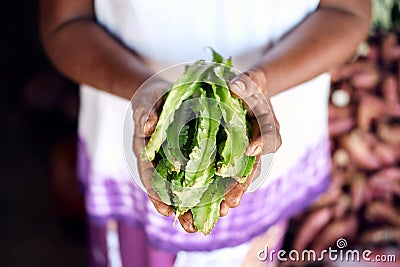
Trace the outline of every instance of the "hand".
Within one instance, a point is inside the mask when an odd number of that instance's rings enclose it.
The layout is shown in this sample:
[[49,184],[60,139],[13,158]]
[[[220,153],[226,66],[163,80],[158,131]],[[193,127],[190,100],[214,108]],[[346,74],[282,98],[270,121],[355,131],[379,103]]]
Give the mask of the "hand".
[[154,170],[153,162],[140,160],[142,151],[143,151],[151,135],[155,129],[158,119],[158,111],[162,103],[161,99],[164,94],[171,85],[171,84],[163,80],[148,80],[135,94],[132,102],[132,106],[134,114],[133,116],[135,128],[133,143],[133,150],[137,157],[138,161],[137,161],[140,178],[147,192],[148,196],[159,213],[165,216],[170,216],[173,212],[172,207],[161,201],[158,195],[154,190],[152,186],[152,181]]
[[[253,69],[233,79],[228,85],[232,93],[243,100],[248,109],[248,117],[252,123],[253,130],[250,142],[246,152],[247,156],[256,156],[256,161],[252,170],[245,183],[237,183],[226,192],[225,199],[221,202],[220,211],[220,217],[227,216],[230,208],[234,208],[238,206],[243,195],[251,183],[260,173],[260,155],[274,152],[281,146],[281,139],[279,131],[279,125],[272,108],[267,87],[267,82],[264,73],[258,69]],[[179,217],[179,220],[184,229],[188,232],[192,233],[198,231],[194,226],[192,213],[189,211]]]
[[248,110],[248,115],[253,127],[252,137],[249,145],[245,153],[250,156],[255,156],[275,152],[280,146],[282,142],[279,130],[279,124],[274,113],[270,100],[270,96],[265,75],[260,69],[252,69],[247,72],[233,79],[228,85],[232,93],[237,97],[242,99]]
[[280,147],[282,141],[279,131],[279,124],[274,113],[270,100],[265,74],[260,69],[252,69],[247,72],[233,79],[228,85],[232,93],[236,96],[242,99],[248,110],[248,118],[251,121],[253,129],[251,139],[246,151],[247,156],[256,156],[256,162],[252,172],[244,184],[237,183],[225,196],[225,200],[221,203],[220,216],[226,216],[230,208],[234,208],[238,206],[243,195],[252,181],[259,175],[261,166],[260,161],[261,155],[274,152]]

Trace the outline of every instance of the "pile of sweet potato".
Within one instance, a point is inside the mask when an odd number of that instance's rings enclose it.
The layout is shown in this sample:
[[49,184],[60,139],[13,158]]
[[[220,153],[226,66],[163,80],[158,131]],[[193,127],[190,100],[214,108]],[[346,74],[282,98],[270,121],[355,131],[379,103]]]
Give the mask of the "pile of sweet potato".
[[378,33],[368,41],[368,47],[364,53],[351,62],[332,72],[331,96],[329,106],[329,127],[331,139],[332,165],[332,183],[328,191],[311,207],[305,212],[292,220],[288,233],[291,249],[301,250],[310,248],[320,251],[330,246],[334,247],[338,238],[344,238],[353,245],[362,246],[400,245],[400,86],[400,47],[398,37],[392,33]]

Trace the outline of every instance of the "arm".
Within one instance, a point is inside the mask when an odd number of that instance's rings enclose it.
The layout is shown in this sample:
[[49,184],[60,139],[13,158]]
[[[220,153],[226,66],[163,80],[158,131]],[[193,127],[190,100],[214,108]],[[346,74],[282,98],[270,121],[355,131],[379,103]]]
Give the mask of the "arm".
[[[270,97],[308,80],[339,65],[351,57],[358,45],[367,35],[369,31],[371,15],[371,4],[369,0],[320,0],[320,4],[317,10],[308,17],[279,41],[269,50],[264,55],[246,75],[237,77],[230,82],[229,86],[232,91],[246,102],[257,118],[261,133],[258,137],[252,140],[247,151],[249,155],[265,154],[278,149],[281,143],[279,135],[279,126],[270,103]],[[259,87],[272,110],[265,109],[265,104],[260,103]]]
[[66,76],[78,82],[87,84],[108,92],[125,98],[130,99],[135,91],[153,72],[141,61],[139,57],[116,40],[99,25],[94,19],[93,0],[40,0],[40,31],[43,44],[46,51],[50,59],[57,68]]
[[[40,31],[45,50],[53,63],[63,74],[80,83],[85,83],[94,87],[130,100],[136,90],[153,72],[143,63],[138,55],[125,47],[102,28],[94,19],[93,0],[40,0]],[[136,150],[140,148],[136,143],[144,144],[144,137],[150,134],[154,129],[157,119],[157,115],[154,110],[150,110],[155,101],[165,88],[165,82],[161,81],[139,98],[141,103],[131,103],[138,109],[135,113],[135,136],[134,140]],[[172,208],[161,202],[149,192],[149,197],[158,211],[162,214],[168,216],[172,213]],[[138,167],[142,176],[153,169],[144,163]],[[145,124],[141,119],[144,115],[149,115]],[[148,176],[152,177],[152,171]],[[147,126],[149,120],[151,125]]]
[[[258,122],[261,131],[257,137],[253,137],[246,152],[249,155],[256,155],[268,153],[279,148],[281,141],[279,133],[279,126],[270,103],[270,97],[308,80],[339,65],[351,57],[358,45],[367,35],[369,31],[371,15],[371,4],[369,0],[321,0],[318,9],[279,41],[272,49],[268,50],[258,63],[244,75],[237,77],[229,83],[230,89],[247,102],[248,106],[253,110]],[[221,216],[225,216],[229,209],[237,206],[247,186],[237,185],[225,196],[225,200],[221,204]],[[261,103],[258,88],[262,90],[271,110],[265,109],[265,105]]]
[[365,39],[369,31],[371,15],[371,4],[369,0],[321,0],[317,11],[313,13],[294,29],[281,39],[272,49],[268,51],[256,66],[264,72],[268,82],[269,95],[273,96],[294,86],[310,79],[337,66],[350,58],[356,49],[358,44]]

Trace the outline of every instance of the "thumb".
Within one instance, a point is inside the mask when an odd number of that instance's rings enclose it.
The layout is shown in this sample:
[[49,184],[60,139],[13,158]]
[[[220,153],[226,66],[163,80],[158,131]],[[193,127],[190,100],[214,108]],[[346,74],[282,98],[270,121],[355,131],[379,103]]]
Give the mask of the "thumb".
[[253,129],[252,134],[252,138],[246,150],[246,155],[251,156],[256,156],[276,152],[280,146],[282,142],[280,132],[280,126],[273,113],[273,112],[257,117],[253,119],[252,123]]
[[230,208],[234,208],[238,206],[240,203],[242,197],[245,192],[255,177],[258,175],[259,169],[258,167],[260,163],[260,156],[257,156],[252,171],[248,176],[245,183],[236,183],[231,190],[226,193],[225,198],[225,205]]

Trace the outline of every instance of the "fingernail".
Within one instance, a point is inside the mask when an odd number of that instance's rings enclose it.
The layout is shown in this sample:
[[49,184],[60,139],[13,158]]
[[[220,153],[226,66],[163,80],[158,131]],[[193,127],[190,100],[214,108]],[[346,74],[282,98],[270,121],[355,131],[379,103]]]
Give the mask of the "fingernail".
[[238,206],[239,206],[241,199],[242,193],[241,195],[237,197],[234,199],[233,199],[228,203],[227,203],[229,207],[230,208],[234,208]]
[[140,122],[142,127],[143,126],[144,127],[148,119],[147,116],[144,115],[142,116]]
[[244,92],[245,90],[245,85],[241,80],[237,80],[232,83],[235,85],[236,88],[236,91],[240,93],[240,92]]
[[262,150],[261,146],[259,145],[257,145],[253,147],[249,147],[249,149],[246,154],[249,156],[253,156],[261,154]]

